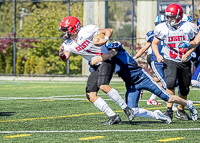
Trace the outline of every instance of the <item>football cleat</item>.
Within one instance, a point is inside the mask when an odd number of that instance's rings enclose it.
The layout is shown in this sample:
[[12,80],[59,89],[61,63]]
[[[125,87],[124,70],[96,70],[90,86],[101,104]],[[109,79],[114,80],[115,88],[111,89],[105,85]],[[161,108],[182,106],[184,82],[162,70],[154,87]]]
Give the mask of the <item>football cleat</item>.
[[153,100],[147,100],[147,105],[162,105],[162,103],[158,103],[156,100],[152,99]]
[[190,118],[189,115],[184,111],[182,111],[178,110],[175,117],[178,119],[183,120],[191,120],[191,116]]
[[121,117],[120,119],[119,115],[116,114],[116,115],[109,117],[109,120],[108,121],[103,123],[105,125],[119,124],[121,121]]
[[155,110],[154,112],[155,114],[156,120],[160,120],[166,122],[164,123],[170,124],[172,122],[170,117],[169,117],[165,115],[159,110]]
[[133,120],[135,116],[134,115],[134,111],[130,108],[127,106],[124,110],[124,111],[127,116],[129,121],[132,121]]
[[172,121],[173,115],[173,110],[169,110],[167,107],[167,109],[163,114],[166,116],[170,117]]
[[[198,113],[196,109],[193,104],[193,102],[192,105],[189,109],[188,107],[192,120],[195,121],[198,119]],[[187,100],[190,102],[191,102],[193,101]]]

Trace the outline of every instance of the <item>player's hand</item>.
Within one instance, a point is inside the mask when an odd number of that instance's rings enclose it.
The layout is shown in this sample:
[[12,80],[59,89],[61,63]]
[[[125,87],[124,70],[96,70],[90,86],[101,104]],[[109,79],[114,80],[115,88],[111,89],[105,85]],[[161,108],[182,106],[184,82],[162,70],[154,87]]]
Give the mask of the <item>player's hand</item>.
[[189,56],[186,54],[184,54],[181,59],[182,62],[186,62]]
[[107,41],[107,39],[103,39],[98,37],[96,38],[100,40],[98,42],[94,42],[92,43],[96,46],[100,46],[104,45]]
[[157,61],[160,63],[164,62],[162,55],[158,55],[160,56],[157,56]]
[[192,45],[190,43],[184,42],[185,43],[181,43],[179,46],[179,48],[188,48]]
[[62,44],[59,49],[59,55],[61,58],[64,54],[64,46]]

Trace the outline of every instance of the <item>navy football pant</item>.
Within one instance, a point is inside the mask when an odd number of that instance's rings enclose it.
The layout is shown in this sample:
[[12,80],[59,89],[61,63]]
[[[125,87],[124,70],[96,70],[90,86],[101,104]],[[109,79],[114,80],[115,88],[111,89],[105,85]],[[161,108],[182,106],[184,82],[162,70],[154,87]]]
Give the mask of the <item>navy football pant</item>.
[[133,83],[126,83],[126,90],[127,88],[126,97],[126,101],[127,105],[131,108],[137,108],[141,90],[145,90],[144,89],[149,91],[156,95],[165,101],[168,101],[171,95],[164,89],[156,83],[152,77],[143,69],[142,71],[143,71],[140,75],[138,80]]

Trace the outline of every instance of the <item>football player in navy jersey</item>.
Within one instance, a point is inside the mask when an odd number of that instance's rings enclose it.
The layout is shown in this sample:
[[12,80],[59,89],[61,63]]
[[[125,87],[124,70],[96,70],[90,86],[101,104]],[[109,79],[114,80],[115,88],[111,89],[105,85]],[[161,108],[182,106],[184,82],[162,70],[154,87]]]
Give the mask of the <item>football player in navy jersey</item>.
[[[164,116],[164,114],[158,110],[153,112],[151,111],[146,110],[142,108],[138,108],[138,103],[141,90],[147,90],[153,93],[165,101],[171,103],[177,103],[187,107],[189,109],[191,117],[195,122],[198,118],[198,113],[193,104],[190,100],[186,101],[186,100],[179,97],[180,96],[171,95],[165,90],[157,83],[154,80],[146,71],[139,66],[138,66],[136,62],[128,53],[122,46],[123,45],[119,42],[117,41],[112,43],[107,47],[110,51],[107,53],[102,55],[91,61],[91,64],[94,65],[111,58],[116,64],[118,68],[117,72],[119,77],[121,77],[125,83],[127,91],[126,92],[126,101],[127,105],[133,109],[134,111],[135,116],[140,117],[147,117],[154,118],[156,119],[166,121],[164,122],[169,123],[171,122],[171,118],[167,116]],[[153,113],[156,112],[157,114]]]
[[[187,95],[189,94],[190,88],[189,88],[191,81],[191,61],[190,63],[191,56],[185,61],[183,62],[182,60],[185,56],[186,52],[190,49],[186,48],[181,48],[178,46],[185,42],[189,42],[193,39],[194,39],[198,32],[194,24],[190,22],[182,20],[183,16],[183,10],[181,6],[177,4],[171,4],[165,9],[165,14],[167,18],[167,22],[162,23],[156,26],[154,30],[154,38],[152,42],[152,49],[157,57],[157,61],[161,63],[161,62],[165,64],[164,71],[165,76],[166,80],[167,88],[166,90],[172,95],[176,94],[175,93],[175,89],[177,81],[178,79],[179,91],[179,96],[184,99],[187,99]],[[176,118],[183,120],[190,120],[189,115],[185,112],[184,107],[185,106],[179,105],[178,110],[176,114]],[[173,118],[173,113],[172,106],[174,106],[170,103],[167,103],[167,109],[165,113],[163,113],[171,118]],[[163,56],[159,53],[158,46],[158,45],[162,39],[163,41],[163,52],[164,56]]]
[[[144,46],[138,51],[134,57],[135,59],[139,57],[148,49],[148,54],[150,50],[152,52],[148,55],[152,56],[149,58],[148,56],[147,59],[149,61],[147,61],[150,65],[152,69],[156,76],[155,78],[154,76],[154,80],[156,80],[160,81],[159,85],[166,89],[166,82],[164,74],[164,64],[162,63],[157,62],[156,57],[151,48],[151,44],[153,40],[154,36],[154,31],[150,31],[146,34],[145,38],[146,42]],[[153,93],[149,99],[148,98],[147,105],[162,105],[162,103],[158,103],[156,100],[156,97],[158,97],[154,94]],[[155,20],[154,25],[155,23],[155,26],[161,23],[166,21],[166,17],[163,15],[158,15]],[[161,41],[158,46],[158,48],[161,55],[162,53],[163,41]]]
[[[191,83],[193,87],[195,87],[200,88],[200,45],[199,45],[194,52],[193,54],[192,52],[192,54],[195,64],[196,69],[192,77]],[[199,32],[200,30],[200,17],[197,21],[197,28]]]

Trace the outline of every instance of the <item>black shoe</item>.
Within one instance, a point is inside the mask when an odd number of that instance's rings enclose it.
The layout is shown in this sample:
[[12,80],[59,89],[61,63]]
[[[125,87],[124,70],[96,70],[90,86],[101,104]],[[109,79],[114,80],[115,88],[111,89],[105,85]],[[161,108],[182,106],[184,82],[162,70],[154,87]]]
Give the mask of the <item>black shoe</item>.
[[173,115],[173,110],[168,110],[167,108],[167,112],[166,110],[163,114],[166,116],[170,117],[172,121]]
[[191,117],[184,111],[182,111],[178,110],[176,114],[176,118],[178,119],[185,120],[191,120]]
[[119,115],[115,115],[108,118],[110,119],[108,121],[103,123],[104,125],[108,125],[117,124],[121,122],[121,117],[120,119]]
[[134,115],[134,111],[130,108],[127,106],[124,110],[125,114],[128,116],[128,120],[131,121],[133,120],[135,116]]

